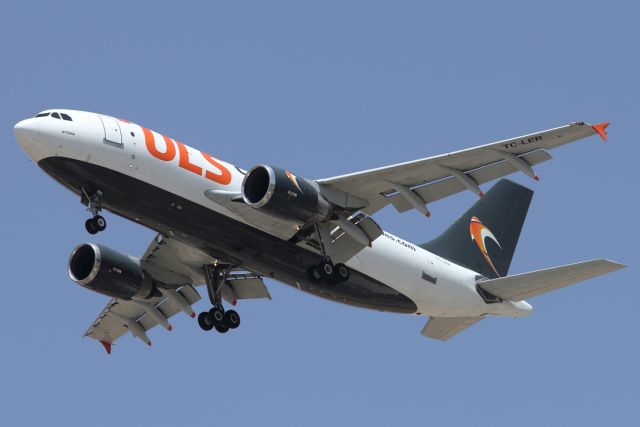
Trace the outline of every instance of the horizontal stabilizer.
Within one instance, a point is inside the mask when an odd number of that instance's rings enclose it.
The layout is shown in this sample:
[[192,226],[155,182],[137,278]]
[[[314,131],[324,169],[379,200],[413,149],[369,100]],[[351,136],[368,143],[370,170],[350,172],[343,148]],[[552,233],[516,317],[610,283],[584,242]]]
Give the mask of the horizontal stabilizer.
[[483,319],[483,317],[431,317],[421,332],[423,336],[444,341],[463,331]]
[[485,291],[502,299],[512,301],[519,301],[561,288],[588,279],[624,268],[624,265],[606,259],[599,259],[556,267],[543,270],[488,280],[479,281],[478,285]]

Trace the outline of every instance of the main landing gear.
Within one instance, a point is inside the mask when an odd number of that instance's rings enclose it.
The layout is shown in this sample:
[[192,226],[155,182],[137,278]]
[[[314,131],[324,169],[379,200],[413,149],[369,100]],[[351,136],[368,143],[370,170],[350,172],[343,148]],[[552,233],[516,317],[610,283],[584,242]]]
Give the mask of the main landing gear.
[[344,263],[339,263],[334,265],[330,258],[325,258],[317,265],[313,265],[308,268],[307,273],[311,282],[315,284],[323,282],[329,285],[335,285],[341,281],[348,281],[350,274],[349,269]]
[[209,299],[213,307],[209,311],[201,312],[198,317],[199,326],[205,331],[209,331],[215,328],[218,333],[225,333],[236,328],[240,325],[240,316],[236,311],[232,310],[225,311],[222,304],[221,288],[231,269],[230,265],[217,264],[215,265],[208,265],[204,266],[205,277]]
[[95,234],[106,229],[106,220],[99,214],[102,209],[103,196],[101,191],[97,190],[89,195],[83,188],[82,190],[83,194],[81,199],[82,203],[87,205],[87,209],[93,217],[85,221],[85,227],[88,233]]
[[317,284],[323,282],[328,285],[332,286],[341,281],[348,281],[350,274],[349,268],[343,263],[334,264],[331,259],[332,247],[332,240],[330,232],[326,224],[322,224],[314,224],[315,230],[323,257],[322,261],[319,264],[310,266],[307,270],[308,277],[312,283]]

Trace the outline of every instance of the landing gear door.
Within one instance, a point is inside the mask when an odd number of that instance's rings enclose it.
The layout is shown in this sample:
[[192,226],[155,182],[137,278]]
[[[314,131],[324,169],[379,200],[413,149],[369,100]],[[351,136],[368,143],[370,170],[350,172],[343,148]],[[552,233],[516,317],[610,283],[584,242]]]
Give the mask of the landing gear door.
[[107,142],[113,143],[121,145],[122,141],[121,129],[117,120],[111,117],[99,115],[100,118],[104,127],[105,135],[104,137]]

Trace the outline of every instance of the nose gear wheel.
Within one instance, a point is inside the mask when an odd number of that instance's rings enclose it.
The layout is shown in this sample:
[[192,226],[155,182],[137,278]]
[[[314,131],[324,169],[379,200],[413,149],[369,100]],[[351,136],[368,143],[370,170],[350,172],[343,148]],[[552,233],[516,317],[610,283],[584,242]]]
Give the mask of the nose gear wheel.
[[82,190],[81,202],[87,206],[87,210],[93,216],[85,221],[85,228],[88,233],[95,234],[105,230],[107,225],[105,218],[99,214],[102,210],[103,194],[101,190],[97,190],[90,194],[82,187]]

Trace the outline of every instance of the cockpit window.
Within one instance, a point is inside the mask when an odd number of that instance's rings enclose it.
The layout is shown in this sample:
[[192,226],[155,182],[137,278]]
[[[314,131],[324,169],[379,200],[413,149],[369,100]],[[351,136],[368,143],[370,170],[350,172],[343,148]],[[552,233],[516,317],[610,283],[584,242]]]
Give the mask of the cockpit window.
[[67,121],[72,121],[72,118],[68,115],[64,113],[60,113],[60,114],[62,118],[63,119]]
[[55,112],[51,114],[52,117],[58,119],[60,119],[60,115],[56,112]]
[[40,113],[35,116],[37,118],[41,117],[45,117],[49,115],[51,113],[49,112],[42,112],[44,113]]

